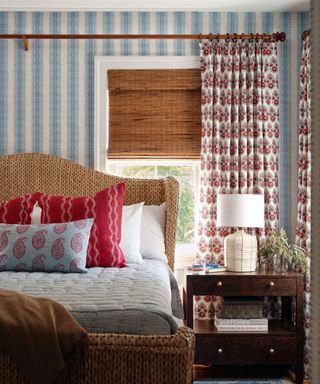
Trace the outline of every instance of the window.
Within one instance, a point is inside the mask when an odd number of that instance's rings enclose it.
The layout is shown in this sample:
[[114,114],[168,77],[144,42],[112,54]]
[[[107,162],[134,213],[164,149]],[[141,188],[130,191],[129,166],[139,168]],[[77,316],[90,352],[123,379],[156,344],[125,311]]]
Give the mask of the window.
[[[136,57],[109,57],[95,57],[95,136],[94,167],[99,171],[135,177],[160,177],[172,175],[179,179],[181,194],[176,253],[176,264],[190,264],[195,254],[195,224],[197,220],[197,209],[199,177],[201,130],[201,100],[199,58],[194,56]],[[141,111],[146,111],[144,122],[141,121]],[[126,131],[130,124],[130,129]]]
[[196,205],[198,193],[197,186],[200,184],[197,182],[199,175],[199,161],[182,161],[178,162],[174,161],[154,160],[155,161],[147,160],[108,160],[107,165],[107,172],[121,176],[141,178],[160,178],[170,176],[174,176],[179,180],[180,186],[180,200],[177,233],[176,257],[182,259],[189,255],[194,258],[195,242],[195,235],[197,216],[197,207]]

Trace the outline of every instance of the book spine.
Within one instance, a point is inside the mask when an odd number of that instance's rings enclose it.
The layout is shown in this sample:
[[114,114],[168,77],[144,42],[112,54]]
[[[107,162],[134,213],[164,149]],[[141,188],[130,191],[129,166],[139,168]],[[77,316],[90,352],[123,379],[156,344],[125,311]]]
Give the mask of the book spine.
[[224,305],[223,306],[221,310],[217,315],[218,318],[222,318],[247,319],[253,318],[255,319],[259,318],[263,318],[262,307],[261,305],[230,305],[232,306],[226,305],[228,306]]
[[213,267],[215,268],[210,267],[206,267],[205,270],[208,273],[220,272],[224,272],[228,270],[227,269],[226,267]]
[[220,318],[216,318],[215,321],[216,324],[223,325],[267,325],[268,323],[268,319],[266,318],[246,319],[234,319]]
[[216,327],[218,331],[245,332],[263,332],[268,331],[268,327],[267,323],[266,325],[260,324],[262,325],[256,325],[248,324],[246,325],[217,325]]

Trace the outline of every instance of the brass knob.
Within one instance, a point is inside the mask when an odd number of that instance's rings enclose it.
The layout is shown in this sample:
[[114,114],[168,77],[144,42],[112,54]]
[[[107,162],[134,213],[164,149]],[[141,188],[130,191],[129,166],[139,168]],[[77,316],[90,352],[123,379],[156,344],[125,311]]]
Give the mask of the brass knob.
[[222,354],[223,350],[224,349],[220,348],[217,350],[219,354]]
[[275,284],[272,280],[269,284],[270,287],[274,287],[275,285]]
[[222,286],[222,282],[220,281],[218,281],[217,286],[221,287]]
[[274,354],[275,350],[272,348],[270,348],[269,352],[270,354]]

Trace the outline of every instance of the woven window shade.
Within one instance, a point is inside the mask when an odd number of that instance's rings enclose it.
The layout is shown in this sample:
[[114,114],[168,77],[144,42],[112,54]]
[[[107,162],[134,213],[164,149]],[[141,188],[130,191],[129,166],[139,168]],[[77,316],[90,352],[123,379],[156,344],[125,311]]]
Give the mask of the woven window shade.
[[108,70],[109,107],[109,135],[108,158],[168,158],[189,159],[200,158],[201,134],[201,80],[200,69],[172,69],[168,70]]

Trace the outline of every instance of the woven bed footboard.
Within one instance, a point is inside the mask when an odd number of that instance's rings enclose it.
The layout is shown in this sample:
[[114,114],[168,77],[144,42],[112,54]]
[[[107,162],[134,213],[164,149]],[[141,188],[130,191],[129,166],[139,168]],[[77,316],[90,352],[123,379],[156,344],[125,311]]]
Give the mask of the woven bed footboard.
[[[192,366],[194,358],[194,334],[192,330],[186,327],[181,327],[173,336],[145,336],[110,334],[89,334],[89,343],[84,361],[75,363],[71,358],[67,363],[66,369],[58,379],[57,384],[154,384],[192,384]],[[20,374],[16,365],[4,350],[0,348],[0,384],[30,384],[29,380]]]

